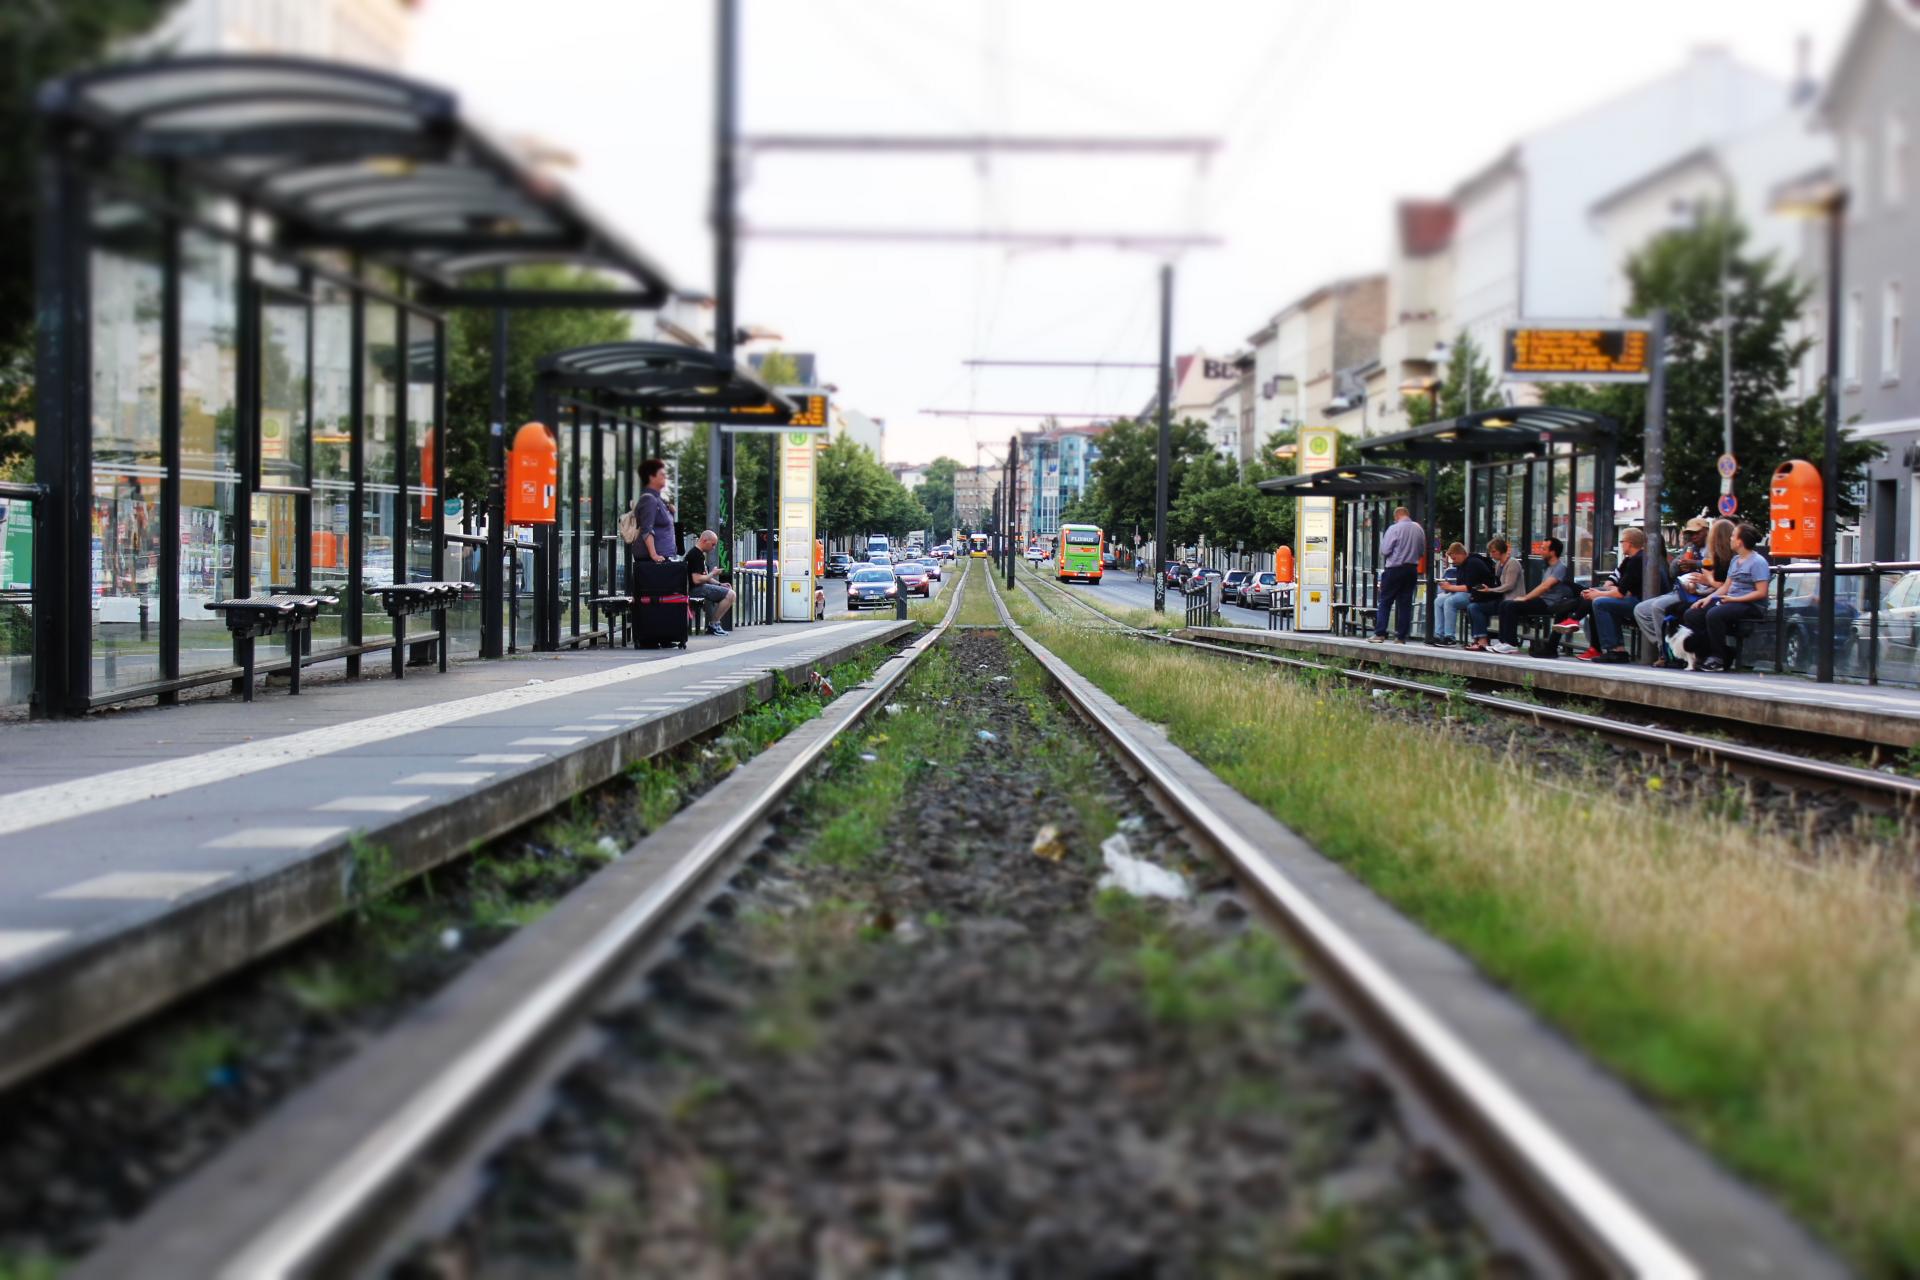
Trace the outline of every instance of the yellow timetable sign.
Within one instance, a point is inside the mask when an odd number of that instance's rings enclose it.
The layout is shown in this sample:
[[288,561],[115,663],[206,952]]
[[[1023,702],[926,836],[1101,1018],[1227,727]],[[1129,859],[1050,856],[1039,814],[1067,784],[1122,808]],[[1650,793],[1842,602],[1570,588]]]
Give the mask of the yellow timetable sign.
[[1591,325],[1575,324],[1525,326],[1505,330],[1503,375],[1510,380],[1558,380],[1592,382],[1645,381],[1649,372],[1649,332],[1644,326],[1613,323]]
[[[827,397],[821,394],[801,393],[782,391],[783,395],[796,406],[791,418],[780,423],[777,429],[825,429],[827,425]],[[777,413],[776,407],[770,404],[733,408],[729,413],[745,416],[771,416]]]

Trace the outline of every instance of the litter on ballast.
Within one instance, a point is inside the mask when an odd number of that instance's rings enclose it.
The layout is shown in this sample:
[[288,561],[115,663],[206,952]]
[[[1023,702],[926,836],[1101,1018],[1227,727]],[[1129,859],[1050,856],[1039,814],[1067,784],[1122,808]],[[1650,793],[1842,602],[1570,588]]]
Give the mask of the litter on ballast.
[[449,927],[439,935],[439,944],[444,951],[454,951],[460,947],[462,940],[462,934],[458,929]]
[[1049,861],[1057,862],[1063,859],[1067,850],[1059,828],[1057,824],[1049,823],[1041,826],[1035,833],[1031,846],[1031,852],[1036,856]]
[[1107,870],[1096,886],[1101,889],[1116,887],[1136,897],[1153,897],[1179,901],[1190,897],[1189,887],[1179,874],[1152,862],[1133,855],[1126,836],[1117,832],[1102,843],[1101,852]]
[[977,736],[980,741],[987,742],[993,742],[998,740],[998,736],[989,730],[982,729],[978,731]]
[[618,842],[612,837],[608,835],[602,835],[596,842],[596,848],[607,857],[611,858],[618,857],[621,852]]
[[859,757],[863,762],[873,763],[877,761],[878,757],[876,753],[868,752],[862,752]]

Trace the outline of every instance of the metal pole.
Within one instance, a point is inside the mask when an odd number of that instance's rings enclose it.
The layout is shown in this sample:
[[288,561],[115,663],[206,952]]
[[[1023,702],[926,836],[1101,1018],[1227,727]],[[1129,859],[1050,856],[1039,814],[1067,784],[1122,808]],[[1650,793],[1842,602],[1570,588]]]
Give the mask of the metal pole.
[[[1650,317],[1649,350],[1651,359],[1646,406],[1643,473],[1645,498],[1643,506],[1647,545],[1644,553],[1642,599],[1651,600],[1658,596],[1661,576],[1657,567],[1664,557],[1661,516],[1664,481],[1665,381],[1667,315],[1663,308],[1656,308]],[[1660,657],[1661,644],[1647,646],[1643,660],[1650,665]]]
[[[1720,253],[1719,270],[1722,384],[1723,453],[1734,457],[1734,425],[1731,380],[1732,374],[1731,341],[1732,321],[1730,295],[1731,204],[1723,206],[1723,221],[1720,229]],[[1723,477],[1721,492],[1727,494],[1733,491],[1733,477]]]
[[[1019,463],[1019,440],[1017,435],[1010,439],[1008,467],[1013,477],[1013,491],[1017,501],[1009,506],[1009,511],[1017,510]],[[1012,547],[1012,539],[1010,535],[1009,542],[1009,552],[1006,563],[1005,577],[1007,589],[1011,590],[1014,585],[1016,559]],[[1036,475],[1036,494],[1039,489],[1039,481]]]
[[1165,589],[1167,521],[1171,456],[1170,417],[1171,379],[1171,343],[1173,266],[1169,262],[1161,267],[1161,325],[1158,385],[1156,486],[1155,491],[1155,570],[1154,611],[1163,613],[1165,609]]
[[[489,442],[488,514],[487,549],[483,569],[481,658],[502,658],[502,618],[504,599],[503,566],[505,539],[506,457],[505,423],[507,416],[506,364],[508,337],[508,313],[503,307],[495,307],[491,357],[492,413]],[[496,283],[503,291],[507,285],[505,268],[496,272]],[[358,609],[357,600],[348,606]]]
[[778,433],[769,433],[769,446],[767,484],[767,567],[769,588],[774,612],[768,621],[780,621],[780,584],[778,542],[777,482],[780,448],[780,437]]
[[[715,322],[714,349],[723,370],[733,367],[736,328],[735,309],[735,155],[737,143],[738,0],[717,0],[716,89],[714,116],[714,181],[711,216],[715,248]],[[723,473],[729,461],[718,424],[709,427],[706,521],[729,538],[731,521],[722,518]]]
[[1834,680],[1834,648],[1835,624],[1837,491],[1840,478],[1840,392],[1842,324],[1840,314],[1843,292],[1843,227],[1848,194],[1840,192],[1828,208],[1828,339],[1818,609],[1818,645],[1816,680],[1825,684]]

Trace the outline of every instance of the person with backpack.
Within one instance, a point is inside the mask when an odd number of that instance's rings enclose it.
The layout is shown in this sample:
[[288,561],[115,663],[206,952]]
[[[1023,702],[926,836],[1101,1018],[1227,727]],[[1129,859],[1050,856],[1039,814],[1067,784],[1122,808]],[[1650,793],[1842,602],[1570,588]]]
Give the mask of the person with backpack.
[[667,482],[666,463],[660,458],[648,458],[640,466],[642,489],[633,509],[634,536],[631,540],[625,539],[626,529],[622,530],[623,540],[628,540],[638,555],[657,563],[674,558],[678,553],[672,509],[666,503],[663,492]]
[[1466,651],[1483,652],[1490,648],[1488,635],[1490,622],[1506,602],[1518,596],[1522,589],[1522,565],[1519,559],[1511,554],[1508,541],[1503,537],[1495,536],[1487,544],[1487,555],[1495,567],[1495,579],[1490,585],[1471,589],[1468,615],[1471,638]]
[[1491,558],[1480,552],[1469,553],[1462,542],[1454,542],[1447,549],[1446,554],[1450,564],[1438,586],[1439,591],[1435,603],[1435,634],[1431,639],[1434,644],[1449,645],[1456,643],[1459,616],[1466,610],[1476,589],[1492,587],[1498,580],[1498,570]]
[[1635,607],[1634,616],[1648,645],[1654,647],[1654,667],[1683,667],[1688,665],[1684,657],[1668,658],[1661,652],[1667,619],[1712,594],[1722,581],[1733,558],[1733,521],[1722,519],[1710,522],[1700,516],[1688,521],[1683,532],[1687,543],[1669,565],[1669,590]]

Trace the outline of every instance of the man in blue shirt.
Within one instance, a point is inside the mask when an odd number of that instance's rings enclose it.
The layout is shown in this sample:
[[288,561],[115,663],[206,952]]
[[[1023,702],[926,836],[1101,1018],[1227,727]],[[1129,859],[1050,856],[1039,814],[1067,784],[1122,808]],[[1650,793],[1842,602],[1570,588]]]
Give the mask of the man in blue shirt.
[[1765,612],[1770,565],[1757,549],[1762,535],[1756,526],[1743,523],[1734,532],[1735,553],[1724,580],[1712,594],[1689,609],[1683,622],[1695,636],[1695,653],[1703,643],[1706,655],[1700,666],[1703,671],[1718,672],[1730,670],[1731,652],[1726,636],[1737,621],[1760,616]]
[[1408,508],[1403,506],[1395,508],[1394,523],[1382,538],[1381,547],[1382,566],[1375,618],[1375,632],[1369,641],[1379,644],[1387,639],[1388,613],[1391,608],[1395,613],[1395,638],[1400,643],[1406,643],[1410,637],[1413,613],[1413,598],[1418,575],[1418,566],[1424,552],[1425,536],[1421,526],[1411,520]]

